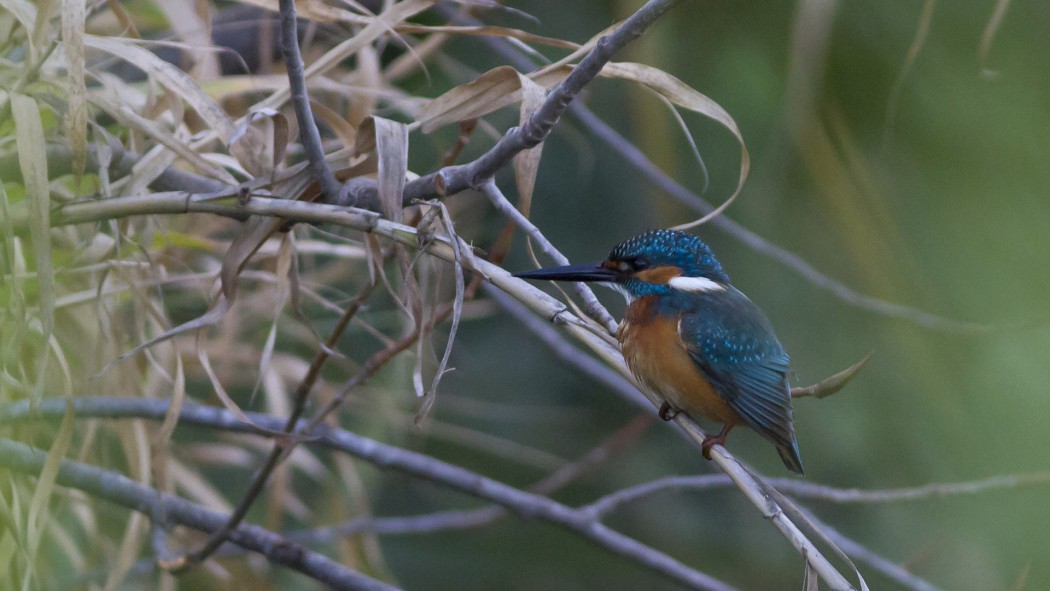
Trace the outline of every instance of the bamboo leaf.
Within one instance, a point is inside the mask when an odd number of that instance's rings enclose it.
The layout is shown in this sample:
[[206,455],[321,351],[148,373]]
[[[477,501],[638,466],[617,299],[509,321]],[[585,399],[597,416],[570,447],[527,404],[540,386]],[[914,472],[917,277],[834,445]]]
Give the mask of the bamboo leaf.
[[234,133],[235,126],[222,109],[198,84],[194,79],[174,65],[164,61],[153,53],[126,39],[115,37],[101,37],[93,35],[84,35],[84,42],[87,47],[106,52],[135,66],[183,99],[188,104],[203,118],[210,128],[217,132],[224,142]]
[[[25,95],[13,93],[10,98],[15,127],[19,162],[25,188],[30,230],[36,264],[39,294],[42,343],[47,343],[53,330],[55,299],[54,277],[50,236],[50,197],[46,151],[46,141],[37,102]],[[39,371],[34,396],[39,398],[42,394],[44,372],[48,362],[47,347],[38,362]]]
[[380,204],[385,217],[396,222],[400,222],[403,208],[402,197],[407,172],[408,156],[408,129],[406,125],[379,117],[371,117],[375,127],[376,148],[378,155],[378,192]]
[[68,401],[66,411],[54,440],[48,451],[48,456],[37,480],[37,484],[29,508],[27,530],[27,539],[29,563],[33,564],[49,518],[48,503],[53,492],[60,465],[68,450],[72,439],[75,415],[71,401]]
[[[544,141],[534,147],[518,153],[513,159],[516,187],[519,197],[518,208],[527,218],[530,212],[532,199],[538,173]],[[524,124],[542,105],[546,97],[545,88],[526,77],[519,75],[521,90],[520,124]]]
[[428,133],[445,125],[468,119],[477,118],[520,100],[522,84],[519,72],[510,66],[501,66],[486,72],[471,82],[456,87],[427,103],[420,109],[416,119],[421,125],[424,133]]
[[72,155],[72,171],[77,185],[84,171],[87,149],[87,128],[88,108],[86,95],[84,38],[86,11],[85,0],[62,0],[62,28],[63,48],[65,53],[68,82],[67,112],[65,118],[66,133],[69,138]]

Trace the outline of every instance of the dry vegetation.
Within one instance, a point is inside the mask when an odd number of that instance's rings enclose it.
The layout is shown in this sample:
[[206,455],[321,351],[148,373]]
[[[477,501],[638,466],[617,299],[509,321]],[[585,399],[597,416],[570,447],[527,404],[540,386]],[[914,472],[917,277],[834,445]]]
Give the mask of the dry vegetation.
[[[637,492],[628,491],[577,509],[546,497],[637,436],[636,424],[569,464],[513,441],[491,439],[430,418],[460,322],[521,304],[567,327],[570,335],[620,372],[603,377],[627,398],[647,404],[627,380],[608,331],[613,321],[588,292],[579,313],[507,275],[500,266],[516,231],[529,234],[536,249],[558,261],[560,256],[528,219],[544,139],[568,103],[598,73],[645,86],[670,106],[709,116],[740,137],[724,109],[663,71],[642,64],[612,63],[598,31],[583,45],[473,21],[486,15],[477,2],[299,2],[300,25],[281,32],[275,0],[222,7],[179,0],[142,3],[7,0],[0,14],[4,61],[0,62],[0,267],[0,394],[5,476],[0,495],[0,577],[9,588],[122,588],[121,584],[175,589],[181,582],[238,589],[274,585],[271,565],[283,564],[336,588],[380,589],[396,584],[398,574],[387,569],[377,536],[386,532],[478,528],[512,512],[547,520],[688,587],[722,590],[730,586],[601,524],[600,518]],[[728,473],[700,486],[735,484],[808,560],[807,574],[839,589],[858,579],[843,561],[833,567],[798,528],[807,519],[727,453],[717,452],[715,461]],[[430,486],[456,489],[495,504],[482,510],[427,514],[442,506],[419,506],[417,517],[372,518],[377,476],[367,465],[397,470]],[[551,475],[531,488],[515,488],[410,449],[417,435],[459,441],[544,467]],[[481,73],[444,51],[450,42],[463,38],[508,64]],[[295,55],[271,50],[289,32],[299,35],[308,97],[290,91]],[[652,2],[619,28],[621,47],[675,2]],[[587,372],[589,359],[557,334],[545,335]],[[532,47],[561,58],[540,67],[521,67],[538,56]],[[678,421],[695,443],[704,435],[684,416]],[[322,130],[300,129],[312,111]],[[740,183],[747,174],[748,154],[742,147]],[[226,520],[249,512],[251,527]]]

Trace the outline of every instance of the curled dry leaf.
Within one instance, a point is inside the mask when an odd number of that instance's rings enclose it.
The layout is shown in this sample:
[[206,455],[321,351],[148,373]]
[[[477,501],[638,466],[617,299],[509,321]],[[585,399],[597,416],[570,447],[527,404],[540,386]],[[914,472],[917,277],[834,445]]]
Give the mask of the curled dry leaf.
[[402,195],[406,178],[408,158],[408,130],[406,125],[379,117],[372,117],[375,133],[376,148],[378,155],[378,192],[380,204],[384,216],[393,221],[400,222],[402,215]]
[[826,378],[815,384],[805,387],[792,388],[791,393],[792,397],[799,397],[810,396],[818,398],[825,398],[838,392],[850,382],[855,376],[867,363],[870,360],[871,352],[863,358],[846,369]]
[[520,100],[522,84],[520,72],[509,66],[500,66],[486,72],[471,82],[456,87],[427,103],[419,111],[415,120],[422,125],[423,133],[428,133],[447,124],[480,117]]
[[[544,143],[542,142],[532,148],[519,152],[514,158],[513,163],[515,174],[516,187],[519,197],[518,208],[527,218],[529,214]],[[524,124],[542,105],[546,97],[546,89],[525,76],[519,75],[519,79],[521,86],[521,95],[520,124]]]

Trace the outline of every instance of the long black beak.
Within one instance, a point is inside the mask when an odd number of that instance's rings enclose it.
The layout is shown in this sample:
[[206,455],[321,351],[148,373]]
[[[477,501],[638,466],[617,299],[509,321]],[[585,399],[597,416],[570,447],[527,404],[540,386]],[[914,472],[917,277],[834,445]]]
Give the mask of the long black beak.
[[601,262],[591,263],[546,268],[513,274],[516,277],[526,279],[585,282],[617,282],[621,277],[619,272],[602,266]]

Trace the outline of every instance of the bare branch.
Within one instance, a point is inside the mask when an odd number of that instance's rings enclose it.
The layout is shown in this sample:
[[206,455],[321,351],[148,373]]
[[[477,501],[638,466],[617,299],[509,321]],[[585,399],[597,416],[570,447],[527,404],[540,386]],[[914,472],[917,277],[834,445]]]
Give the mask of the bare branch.
[[[280,462],[290,451],[294,445],[294,440],[290,439],[276,439],[272,450],[261,468],[257,471],[242,498],[224,526],[214,531],[201,547],[174,559],[158,562],[162,567],[176,572],[199,564],[219,548],[245,517],[256,499],[261,493],[266,483]],[[298,386],[294,395],[293,409],[280,432],[291,435],[306,405],[308,396],[320,374],[321,369],[327,361],[349,323],[366,301],[376,286],[376,282],[370,282],[346,308],[323,347],[316,353],[306,374]]]
[[[147,487],[119,474],[70,460],[62,460],[56,481],[59,485],[74,488],[149,516],[162,515],[172,524],[181,524],[200,531],[211,532],[220,529],[228,520],[228,516],[166,493]],[[307,549],[259,526],[242,524],[229,533],[229,541],[265,556],[272,562],[284,565],[336,589],[362,591],[393,591],[397,588],[354,571],[329,558]],[[18,442],[0,438],[0,466],[31,475],[39,474],[48,455],[46,451],[30,447]],[[65,403],[54,399],[47,402]],[[161,414],[154,418],[162,419],[164,410]]]
[[[421,479],[433,482],[500,505],[526,518],[542,519],[572,531],[610,552],[630,559],[690,588],[706,590],[728,591],[733,588],[714,578],[690,568],[675,559],[591,519],[589,515],[540,495],[523,491],[471,471],[422,454],[402,449],[322,424],[309,431],[309,442],[352,455],[382,468],[397,470]],[[284,419],[260,413],[246,413],[251,423],[245,423],[227,410],[184,403],[179,416],[179,424],[214,428],[229,432],[251,433],[267,437],[284,426]],[[79,417],[163,419],[168,409],[167,400],[121,397],[78,397],[73,400],[73,410]],[[66,399],[46,399],[31,408],[27,400],[0,408],[0,422],[41,418],[56,419],[66,411]],[[226,521],[225,516],[219,516],[211,529],[217,529]],[[0,456],[0,465],[12,460]],[[254,425],[262,426],[266,431],[260,432]],[[305,427],[305,422],[299,421],[297,427]],[[253,526],[241,525],[236,531]],[[47,455],[37,451],[39,458]]]
[[294,0],[279,0],[281,31],[281,46],[289,82],[290,96],[299,126],[302,145],[309,161],[312,175],[321,185],[323,194],[331,202],[339,202],[341,195],[342,187],[335,177],[326,160],[319,133],[309,102],[305,78],[305,68],[299,48],[296,13]]
[[[781,492],[795,497],[841,504],[864,504],[887,503],[936,499],[950,496],[979,494],[993,490],[1021,488],[1031,486],[1050,484],[1050,472],[997,476],[984,479],[954,483],[935,483],[923,486],[888,489],[874,489],[840,488],[784,478],[768,478],[767,482]],[[596,500],[588,505],[588,510],[600,516],[618,509],[626,504],[636,502],[658,493],[677,490],[699,491],[732,486],[732,481],[724,475],[692,475],[688,476],[668,476],[617,491]]]
[[[436,196],[455,193],[471,188],[478,188],[510,163],[516,154],[534,147],[546,139],[566,109],[582,89],[596,77],[606,63],[623,47],[640,36],[668,10],[684,0],[650,0],[608,35],[601,38],[596,45],[561,83],[552,90],[543,104],[522,126],[509,130],[489,151],[470,163],[446,167],[407,183],[404,190],[403,203],[408,204],[416,200],[424,200]],[[376,188],[374,184],[359,184],[354,193],[359,205],[369,207],[376,199]]]
[[[533,224],[507,200],[492,178],[479,186],[481,190],[498,210],[509,218],[533,240],[540,245],[541,249],[559,265],[566,265],[570,262],[543,234],[540,229]],[[610,333],[615,333],[617,324],[608,312],[597,299],[590,287],[581,282],[575,282],[573,287],[583,300],[585,314],[597,320]]]

